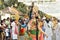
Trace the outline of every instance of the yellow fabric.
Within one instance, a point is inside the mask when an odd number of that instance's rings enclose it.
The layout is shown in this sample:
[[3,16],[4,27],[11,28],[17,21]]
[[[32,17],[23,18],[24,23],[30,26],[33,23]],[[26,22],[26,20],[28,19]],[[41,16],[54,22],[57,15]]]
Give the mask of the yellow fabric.
[[17,14],[15,14],[15,18],[17,22],[19,19],[19,15]]

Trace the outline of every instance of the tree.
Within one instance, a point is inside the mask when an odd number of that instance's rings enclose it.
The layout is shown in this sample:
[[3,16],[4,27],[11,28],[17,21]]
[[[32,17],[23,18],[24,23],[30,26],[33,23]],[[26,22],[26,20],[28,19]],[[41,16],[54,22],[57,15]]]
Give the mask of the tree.
[[0,10],[3,9],[3,0],[0,0]]
[[26,6],[27,8],[27,6],[21,2],[17,4],[19,5],[18,6],[17,9],[22,12],[25,13],[27,12]]

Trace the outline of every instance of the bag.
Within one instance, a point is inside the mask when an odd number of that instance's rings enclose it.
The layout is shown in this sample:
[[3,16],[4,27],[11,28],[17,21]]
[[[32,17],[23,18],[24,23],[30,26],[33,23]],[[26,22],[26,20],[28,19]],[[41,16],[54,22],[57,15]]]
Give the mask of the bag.
[[16,25],[15,30],[15,34],[18,34],[18,27]]

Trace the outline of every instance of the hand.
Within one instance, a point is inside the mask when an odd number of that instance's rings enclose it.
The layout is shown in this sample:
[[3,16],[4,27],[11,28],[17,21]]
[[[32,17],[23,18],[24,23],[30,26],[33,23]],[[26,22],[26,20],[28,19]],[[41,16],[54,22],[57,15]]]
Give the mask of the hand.
[[46,34],[47,39],[48,37],[48,35]]

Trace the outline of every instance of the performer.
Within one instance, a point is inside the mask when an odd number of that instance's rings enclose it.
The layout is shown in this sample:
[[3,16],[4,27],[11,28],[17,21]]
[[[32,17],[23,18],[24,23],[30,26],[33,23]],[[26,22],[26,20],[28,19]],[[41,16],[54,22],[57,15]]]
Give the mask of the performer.
[[38,23],[39,35],[39,40],[44,40],[44,36],[45,34],[47,38],[48,37],[46,33],[44,32],[42,28],[44,24],[43,20],[38,21],[39,25]]
[[[33,21],[31,25],[30,33],[29,33],[32,39],[32,40],[36,40],[36,21]],[[37,32],[39,32],[38,30]]]

